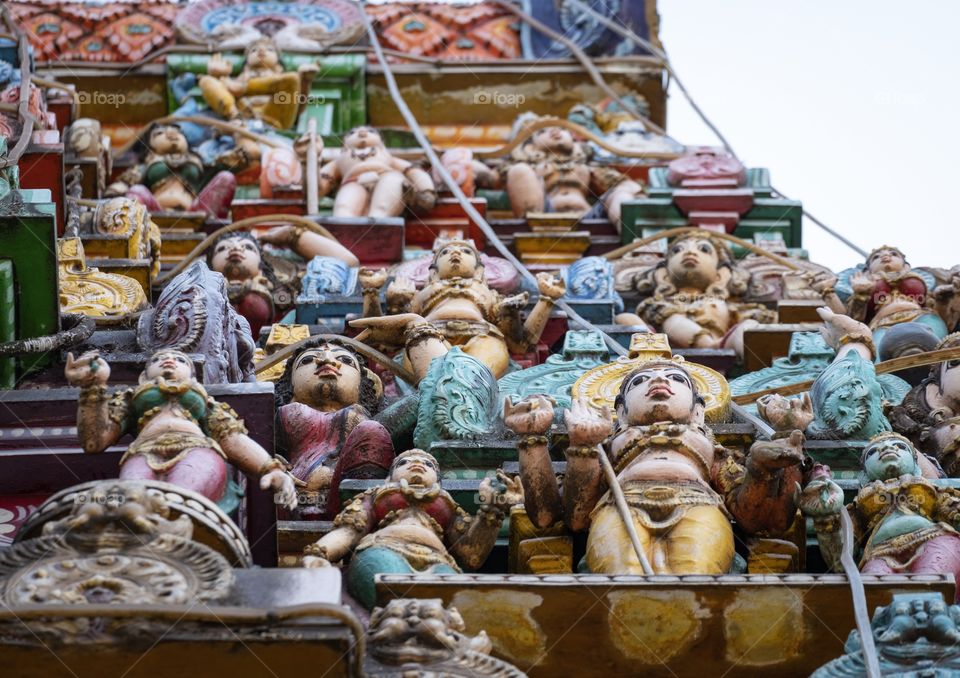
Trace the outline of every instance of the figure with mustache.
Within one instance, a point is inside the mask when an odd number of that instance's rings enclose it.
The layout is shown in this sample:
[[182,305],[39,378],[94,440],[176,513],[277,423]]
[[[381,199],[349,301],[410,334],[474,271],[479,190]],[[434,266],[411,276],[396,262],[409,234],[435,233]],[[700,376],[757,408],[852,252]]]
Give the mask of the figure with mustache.
[[[921,456],[908,439],[895,433],[888,432],[875,436],[863,450],[860,462],[860,489],[855,499],[847,507],[854,524],[855,549],[860,554],[860,570],[867,574],[960,574],[960,491],[922,477]],[[820,466],[811,476],[800,497],[800,507],[805,515],[812,518],[824,558],[834,571],[842,571],[840,560],[842,545],[840,530],[840,511],[843,505],[843,491],[830,477],[829,469]]]
[[287,362],[285,370],[276,386],[278,446],[291,460],[293,476],[304,483],[307,493],[316,493],[316,501],[310,507],[301,507],[302,515],[335,516],[340,507],[337,489],[342,478],[384,478],[395,455],[389,430],[371,418],[381,408],[382,388],[379,378],[352,349],[333,341],[313,340],[304,345]]
[[325,196],[339,186],[334,202],[333,216],[382,218],[400,216],[406,208],[421,211],[431,210],[436,201],[436,188],[429,174],[419,167],[407,161],[394,157],[387,149],[379,132],[374,127],[360,126],[349,131],[343,138],[343,147],[339,155],[321,167],[318,176],[319,195]]
[[283,458],[272,456],[247,435],[247,429],[231,407],[210,397],[196,378],[193,362],[185,353],[164,349],[153,354],[146,363],[137,387],[108,393],[106,388],[111,366],[96,352],[89,352],[76,359],[68,353],[65,375],[71,385],[80,387],[77,420],[78,436],[86,453],[100,453],[129,433],[135,436],[120,460],[119,479],[124,480],[157,480],[171,483],[200,494],[218,503],[225,498],[228,486],[228,463],[259,479],[261,488],[274,490],[279,504],[291,509],[297,505],[294,481]]
[[259,336],[260,329],[277,321],[292,308],[300,286],[299,267],[288,259],[265,252],[260,243],[266,243],[290,250],[308,261],[317,255],[337,258],[351,266],[360,265],[356,256],[336,241],[300,227],[286,225],[276,227],[258,236],[245,232],[228,232],[217,238],[207,251],[207,263],[211,269],[224,275],[227,281],[229,300],[236,310],[249,321],[254,338]]
[[738,267],[727,245],[705,232],[681,236],[671,243],[664,260],[641,275],[635,286],[643,294],[650,295],[639,304],[637,311],[643,320],[668,335],[672,346],[680,348],[732,348],[742,358],[744,332],[760,323],[775,322],[775,313],[761,306],[738,301],[749,289],[749,274]]
[[554,303],[566,291],[563,282],[548,273],[537,274],[540,297],[525,321],[521,321],[519,311],[527,305],[527,292],[504,298],[487,284],[479,253],[471,241],[451,240],[440,244],[435,250],[427,282],[419,291],[409,279],[396,278],[386,290],[387,309],[394,314],[380,318],[379,289],[376,284],[367,284],[365,280],[382,285],[387,276],[361,273],[361,283],[364,287],[364,318],[350,322],[352,326],[365,330],[356,338],[394,347],[405,347],[404,362],[420,377],[425,375],[431,360],[455,345],[487,365],[498,379],[509,368],[510,352],[523,353],[538,343]]
[[[531,212],[570,213],[601,218],[605,215],[619,230],[622,202],[642,195],[642,185],[612,168],[595,167],[589,164],[591,149],[575,139],[570,131],[562,127],[556,126],[539,129],[513,151],[505,173],[505,185],[514,216],[522,217]],[[499,187],[499,175],[477,161],[473,165],[478,185],[486,187]],[[596,204],[592,206],[589,197],[601,195]]]
[[776,535],[787,531],[795,520],[794,484],[802,478],[803,435],[798,429],[774,440],[755,442],[744,459],[718,445],[704,419],[704,401],[681,359],[657,359],[643,363],[623,378],[615,404],[617,423],[614,427],[609,410],[599,411],[577,400],[564,414],[570,441],[565,453],[567,464],[561,488],[552,469],[545,433],[553,419],[553,403],[543,395],[526,398],[515,405],[505,402],[505,424],[521,437],[518,444],[520,468],[527,512],[534,524],[544,529],[560,520],[573,532],[588,530],[586,564],[591,572],[606,574],[644,574],[602,470],[599,455],[604,453],[610,459],[647,559],[656,574],[721,574],[729,572],[734,560],[734,537],[731,516],[746,534]]
[[347,589],[368,610],[376,604],[375,578],[377,574],[444,573],[460,573],[462,567],[473,570],[481,566],[493,548],[503,520],[511,507],[524,501],[520,482],[498,471],[496,480],[488,478],[481,482],[479,490],[479,510],[475,516],[468,515],[441,486],[439,465],[433,456],[420,449],[410,449],[397,456],[392,465],[387,482],[354,498],[334,520],[334,529],[304,549],[304,567],[324,567],[350,558],[347,570]]

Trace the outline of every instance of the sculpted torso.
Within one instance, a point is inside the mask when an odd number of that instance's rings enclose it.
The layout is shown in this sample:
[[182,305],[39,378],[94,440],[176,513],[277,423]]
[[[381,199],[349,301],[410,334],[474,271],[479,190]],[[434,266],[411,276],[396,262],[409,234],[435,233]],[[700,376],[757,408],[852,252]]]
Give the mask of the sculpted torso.
[[[493,310],[497,300],[497,293],[492,290],[482,281],[470,278],[457,278],[459,279],[439,280],[429,283],[415,295],[411,305],[411,311],[424,316],[428,320],[446,320],[455,319],[480,321],[492,319]],[[439,301],[435,302],[436,297],[440,297]]]
[[[681,434],[680,439],[683,444],[676,443],[653,447],[649,447],[643,451],[616,476],[621,484],[636,480],[692,481],[709,484],[709,478],[704,471],[702,464],[692,458],[684,446],[694,450],[711,467],[714,462],[714,444],[704,435],[691,426]],[[610,450],[614,458],[618,458],[620,453],[625,450],[639,438],[646,437],[642,427],[632,427],[616,435],[611,441]]]

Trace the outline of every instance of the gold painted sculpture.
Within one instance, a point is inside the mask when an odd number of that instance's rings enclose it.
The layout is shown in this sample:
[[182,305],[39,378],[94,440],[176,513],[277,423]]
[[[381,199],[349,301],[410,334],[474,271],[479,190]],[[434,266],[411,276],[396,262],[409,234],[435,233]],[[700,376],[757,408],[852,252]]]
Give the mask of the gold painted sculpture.
[[231,77],[232,65],[216,53],[208,62],[208,74],[200,78],[199,83],[204,99],[213,110],[227,120],[239,118],[256,118],[278,129],[288,129],[292,127],[300,110],[301,101],[305,101],[312,80],[319,69],[317,63],[307,63],[300,66],[297,72],[285,72],[281,63],[281,52],[270,38],[260,38],[246,48],[243,68],[236,78]]
[[379,289],[385,281],[385,275],[375,272],[364,272],[361,277],[365,300],[365,317],[350,324],[365,329],[357,338],[395,346],[405,346],[405,362],[419,376],[424,376],[432,358],[445,353],[452,344],[487,365],[496,377],[502,376],[508,368],[511,351],[520,353],[528,351],[539,339],[554,303],[566,291],[563,282],[551,275],[543,273],[537,275],[540,297],[524,323],[518,313],[527,304],[527,292],[504,298],[488,286],[478,251],[471,242],[454,240],[443,243],[435,250],[428,280],[422,289],[417,290],[409,279],[396,278],[386,290],[387,310],[395,314],[380,318]]
[[337,187],[333,210],[333,216],[380,218],[399,216],[405,208],[423,211],[431,209],[436,202],[436,188],[429,174],[419,167],[390,154],[377,130],[367,126],[360,126],[349,131],[343,138],[343,148],[337,157],[323,165],[319,172],[318,181],[319,195],[326,196]]
[[553,419],[553,403],[543,395],[526,398],[515,405],[504,404],[505,425],[520,435],[519,460],[527,513],[536,526],[547,527],[562,519],[572,531],[588,530],[586,562],[590,572],[608,574],[644,574],[644,570],[616,504],[616,495],[607,485],[598,454],[608,455],[646,559],[655,574],[721,574],[730,571],[734,556],[734,534],[728,518],[733,515],[741,529],[750,534],[776,535],[788,531],[795,519],[794,483],[800,480],[803,436],[798,430],[776,440],[756,442],[743,460],[716,443],[704,420],[704,402],[682,360],[653,359],[624,377],[615,403],[618,420],[614,430],[608,407],[599,411],[578,400],[565,415],[570,444],[566,451],[567,464],[561,491],[551,465],[545,433]]
[[135,313],[149,306],[149,302],[140,283],[128,276],[103,272],[95,268],[88,268],[82,243],[80,238],[66,238],[58,240],[59,292],[61,311],[68,313],[79,313],[95,318],[97,322],[104,324],[115,323],[128,319]]
[[644,320],[668,335],[672,346],[682,348],[733,348],[740,357],[743,353],[743,332],[763,322],[773,322],[776,314],[759,305],[745,303],[735,300],[747,292],[750,276],[739,269],[728,247],[721,241],[704,232],[685,235],[671,242],[664,260],[640,276],[636,286],[642,294],[650,295],[639,304],[637,311]]

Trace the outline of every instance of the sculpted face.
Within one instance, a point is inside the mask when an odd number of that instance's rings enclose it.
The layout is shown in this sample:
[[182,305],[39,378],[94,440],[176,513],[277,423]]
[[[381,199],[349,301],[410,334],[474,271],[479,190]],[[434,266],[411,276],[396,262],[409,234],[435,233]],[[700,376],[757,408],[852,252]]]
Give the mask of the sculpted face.
[[698,404],[694,385],[689,375],[682,369],[670,367],[655,367],[648,369],[644,369],[628,375],[622,402],[618,410],[618,416],[627,425],[648,425],[656,422],[671,421],[678,423],[691,423],[698,414]]
[[703,288],[717,280],[719,273],[720,256],[712,242],[708,239],[696,238],[691,238],[672,243],[667,255],[667,270],[672,280],[680,286],[691,286]]
[[909,442],[893,438],[885,438],[869,445],[864,453],[863,469],[870,480],[887,480],[897,478],[905,474],[918,474],[919,472],[913,449]]
[[898,273],[908,268],[904,256],[898,250],[891,248],[883,248],[872,254],[867,263],[867,267],[870,273]]
[[162,155],[181,154],[188,152],[188,144],[186,138],[182,132],[178,127],[170,125],[171,126],[158,126],[151,131],[148,144],[155,153]]
[[410,454],[395,461],[391,471],[391,480],[395,482],[406,480],[408,484],[412,486],[431,487],[439,482],[439,469],[435,460],[424,452],[423,454]]
[[939,387],[940,394],[944,399],[952,401],[954,405],[960,404],[960,359],[946,361],[941,364],[940,372]]
[[252,278],[259,274],[261,269],[261,256],[257,246],[250,238],[236,237],[222,239],[215,244],[211,264],[212,269],[221,273],[230,281],[244,281]]
[[324,411],[334,411],[358,403],[360,399],[360,388],[362,376],[361,368],[356,356],[346,349],[335,344],[323,344],[319,346],[305,351],[297,357],[292,374],[292,383],[294,400]]
[[436,256],[435,263],[438,277],[445,279],[456,277],[463,277],[468,278],[474,276],[480,263],[474,250],[466,244],[458,244],[452,243],[442,247]]
[[362,126],[351,130],[344,139],[344,145],[349,148],[357,149],[361,149],[379,146],[383,146],[383,141],[378,131],[372,127]]
[[561,127],[550,127],[536,132],[536,143],[540,148],[557,153],[567,154],[572,152],[574,147],[574,139],[571,133],[567,130]]
[[278,65],[280,60],[280,55],[275,45],[270,41],[264,40],[254,43],[247,54],[246,60],[246,64],[253,68],[272,68]]
[[190,380],[194,375],[193,363],[183,354],[173,351],[161,351],[154,354],[147,362],[144,369],[144,375],[148,381],[161,377],[165,380],[177,382]]

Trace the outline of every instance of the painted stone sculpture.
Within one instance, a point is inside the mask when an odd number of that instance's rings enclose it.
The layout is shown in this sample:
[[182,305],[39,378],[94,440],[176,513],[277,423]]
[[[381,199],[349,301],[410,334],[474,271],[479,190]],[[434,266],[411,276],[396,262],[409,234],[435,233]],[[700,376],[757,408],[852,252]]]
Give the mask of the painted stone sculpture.
[[359,274],[359,269],[349,266],[347,263],[333,257],[317,256],[309,261],[301,282],[301,290],[296,299],[297,303],[321,303],[329,296],[340,297],[352,295],[356,291]]
[[499,472],[497,483],[488,478],[481,483],[479,493],[480,508],[476,516],[469,516],[439,484],[440,468],[433,456],[419,449],[412,449],[398,455],[392,465],[388,482],[358,496],[335,518],[333,530],[305,548],[304,566],[319,567],[342,561],[352,554],[347,571],[348,592],[369,609],[375,604],[374,577],[382,573],[459,573],[461,568],[476,569],[482,565],[492,549],[504,518],[510,507],[523,501],[520,482]]
[[566,450],[567,465],[561,491],[551,466],[545,433],[553,418],[551,402],[545,396],[535,396],[504,408],[505,424],[519,435],[520,467],[527,513],[536,526],[547,527],[562,519],[571,531],[588,530],[586,564],[591,572],[606,574],[644,574],[603,475],[598,454],[609,455],[647,559],[656,574],[719,574],[728,572],[734,561],[734,534],[728,517],[732,515],[745,533],[780,534],[793,524],[796,511],[792,487],[801,477],[803,434],[798,430],[776,440],[755,442],[745,459],[739,459],[716,443],[704,420],[705,404],[682,361],[655,359],[642,364],[623,379],[616,402],[617,426],[614,431],[608,408],[599,412],[579,400],[564,414],[571,445]]
[[[589,150],[583,143],[576,141],[569,130],[558,126],[538,130],[513,150],[505,176],[505,183],[512,210],[519,218],[531,212],[571,213],[582,215],[606,216],[612,223],[619,224],[621,203],[642,194],[642,185],[612,169],[592,166],[589,162]],[[496,175],[488,170],[477,171],[478,186],[496,187],[497,181]],[[601,196],[593,207],[589,198],[594,195]],[[526,121],[522,118],[517,125]]]
[[671,346],[682,348],[731,348],[742,357],[744,331],[761,323],[775,321],[775,314],[764,307],[739,301],[749,288],[749,274],[740,269],[726,244],[706,232],[684,235],[671,243],[665,259],[639,276],[635,283],[636,289],[648,296],[638,305],[637,312],[644,320],[669,336]]
[[93,232],[105,235],[124,236],[127,240],[127,250],[131,256],[128,258],[147,259],[151,262],[151,276],[159,275],[162,242],[159,228],[151,219],[146,207],[138,201],[128,198],[117,197],[99,202],[93,214],[91,226]]
[[[894,430],[910,439],[922,452],[935,456],[949,477],[960,477],[960,385],[960,360],[951,360],[931,366],[928,376],[910,390],[899,404],[888,408],[886,413]],[[955,348],[960,346],[960,333],[952,333],[939,343],[937,349]]]
[[[519,273],[515,266],[506,259],[498,257],[492,257],[481,252],[480,255],[486,281],[490,288],[504,295],[512,294],[519,291],[522,281]],[[432,252],[412,260],[403,262],[393,269],[394,277],[404,279],[409,279],[417,289],[421,289],[427,282],[431,274],[433,258]],[[446,243],[447,239],[438,239],[434,244],[434,250]]]
[[203,261],[196,261],[167,285],[151,309],[146,310],[140,317],[137,328],[137,344],[143,351],[152,352],[162,349],[172,349],[193,354],[198,353],[204,355],[204,383],[235,383],[254,380],[253,361],[255,346],[247,320],[233,309],[227,299],[227,285],[223,276],[209,270]]
[[244,232],[230,232],[218,237],[207,251],[207,262],[210,268],[226,277],[230,302],[249,322],[256,337],[261,328],[278,320],[293,304],[300,286],[298,266],[289,259],[264,253],[261,242],[289,250],[309,261],[318,256],[332,256],[353,267],[359,263],[355,256],[335,240],[321,236],[305,228],[286,225],[277,227],[257,236]]
[[[887,376],[881,385],[873,361],[874,346],[869,328],[847,316],[836,314],[824,307],[818,311],[824,322],[821,333],[828,346],[836,350],[836,357],[819,375],[810,390],[810,396],[813,419],[804,431],[810,438],[834,440],[867,440],[880,433],[890,431],[891,427],[883,412],[882,404],[886,395],[897,401],[908,391],[908,384]],[[778,417],[780,412],[789,412],[791,408],[787,399],[777,395],[766,395],[757,402],[758,412],[778,430],[783,430],[783,425]]]
[[[868,324],[878,347],[883,346],[885,334],[893,327],[905,323],[915,323],[941,339],[948,334],[948,327],[934,309],[933,289],[934,279],[928,274],[912,269],[901,251],[896,247],[883,246],[871,251],[863,265],[841,273],[838,280],[832,279],[827,282],[835,282],[835,289],[827,283],[821,290],[825,301],[835,312],[844,312],[852,318]],[[946,304],[952,296],[952,287],[945,291],[937,288]],[[898,353],[888,350],[892,357]]]
[[141,162],[125,171],[106,190],[106,196],[125,195],[141,202],[151,211],[200,211],[214,217],[226,217],[236,189],[236,179],[232,172],[217,166],[205,166],[200,157],[189,149],[186,137],[177,125],[153,125],[144,135],[144,155]]
[[565,291],[563,283],[549,274],[542,273],[537,276],[540,297],[525,321],[521,321],[519,313],[529,299],[526,292],[504,298],[487,286],[479,253],[470,241],[448,241],[435,250],[428,283],[419,291],[409,280],[395,279],[386,290],[387,310],[395,314],[384,317],[368,317],[350,322],[352,326],[364,329],[357,339],[405,347],[405,360],[419,377],[424,376],[432,358],[444,354],[452,344],[487,365],[497,378],[508,370],[511,351],[521,353],[528,351],[540,338],[554,303]]
[[315,62],[301,65],[297,72],[285,72],[281,63],[281,52],[270,38],[259,38],[245,48],[245,59],[240,73],[235,77],[231,77],[233,65],[218,55],[214,55],[208,62],[208,74],[200,78],[199,85],[205,101],[212,110],[227,120],[234,120],[239,118],[260,120],[277,129],[290,129],[295,122],[302,102],[319,67]]
[[93,351],[75,359],[68,353],[65,375],[70,383],[81,388],[77,418],[78,436],[86,453],[101,453],[129,432],[136,437],[121,457],[119,479],[124,480],[158,480],[171,483],[199,493],[213,501],[223,501],[228,491],[228,462],[260,480],[261,488],[275,490],[279,503],[293,509],[297,502],[293,479],[287,472],[285,461],[271,456],[247,435],[247,430],[232,408],[211,398],[196,379],[192,360],[184,353],[168,349],[155,352],[147,362],[137,387],[108,394],[106,387],[110,374],[109,364]]
[[321,513],[332,517],[340,508],[337,489],[342,478],[382,478],[386,476],[394,454],[390,433],[380,424],[370,419],[381,408],[382,390],[379,378],[367,367],[363,358],[344,345],[324,340],[314,340],[304,345],[288,360],[283,374],[276,386],[278,446],[290,460],[292,474],[304,483],[307,492],[318,493],[315,507],[302,507],[302,514]]
[[[868,574],[960,574],[960,490],[939,485],[922,476],[921,456],[907,438],[894,433],[883,433],[873,438],[863,451],[860,462],[860,489],[854,501],[847,507],[853,521],[856,550],[860,552],[860,570]],[[841,549],[840,512],[843,502],[843,490],[830,478],[829,469],[821,467],[813,471],[801,497],[800,506],[805,515],[813,518],[821,550],[827,563],[837,571],[842,571],[840,560]]]
[[436,199],[436,188],[429,174],[417,166],[390,155],[377,129],[361,125],[351,130],[343,138],[343,147],[338,156],[321,167],[318,176],[319,195],[326,196],[337,188],[333,211],[333,216],[382,218],[399,216],[407,208],[418,211],[426,211],[434,206]]
[[[960,674],[960,624],[960,606],[948,604],[940,593],[894,593],[890,605],[878,608],[872,617],[871,628],[881,673],[885,676],[910,676],[927,675],[947,678]],[[860,634],[855,629],[850,634],[844,646],[845,654],[821,667],[811,674],[811,678],[867,678],[868,672]]]

